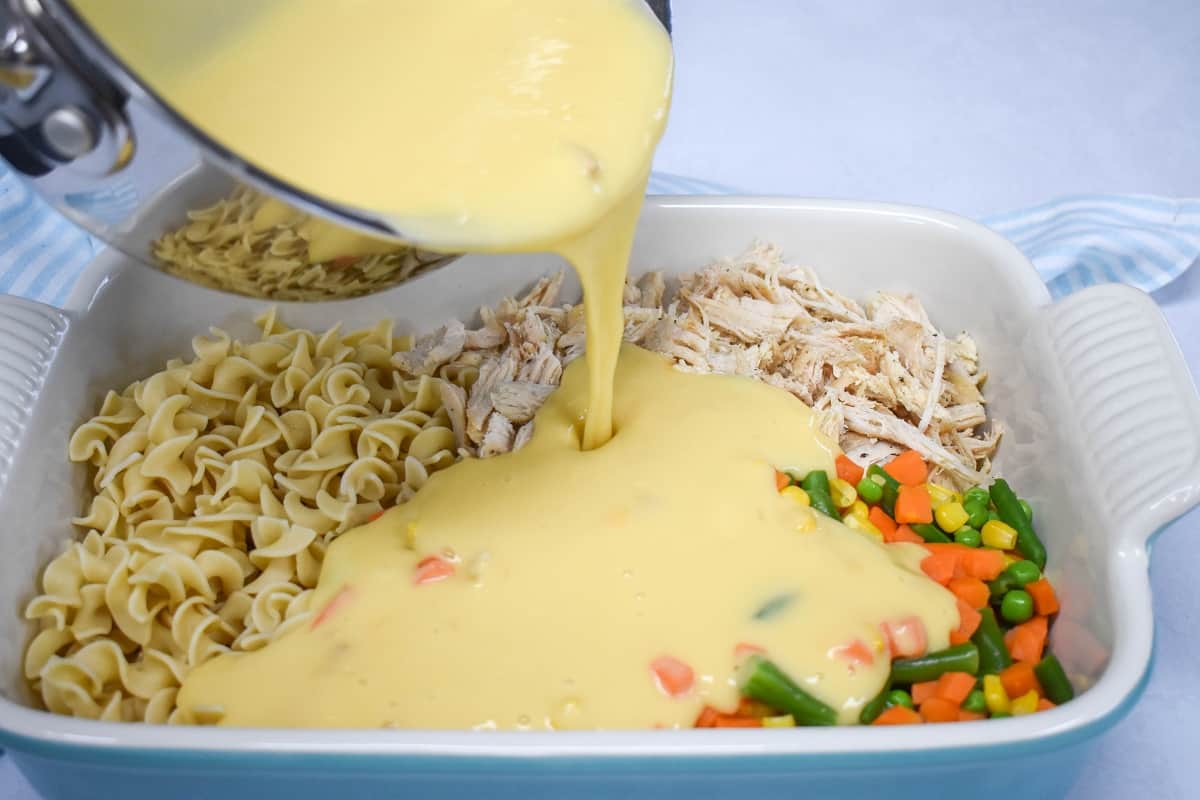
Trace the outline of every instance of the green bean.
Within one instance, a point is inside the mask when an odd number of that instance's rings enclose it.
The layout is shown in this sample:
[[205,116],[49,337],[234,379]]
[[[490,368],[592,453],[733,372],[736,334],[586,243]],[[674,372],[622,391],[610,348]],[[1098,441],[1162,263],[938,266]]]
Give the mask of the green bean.
[[979,665],[980,671],[986,674],[997,674],[1012,663],[1011,657],[1004,641],[1003,634],[996,619],[995,614],[990,606],[986,606],[980,610],[981,618],[979,625],[971,640],[977,647],[979,654]]
[[882,479],[882,497],[880,503],[885,512],[890,516],[894,516],[894,508],[900,486],[897,480],[875,463],[868,467],[866,474],[869,477]]
[[936,679],[946,672],[966,672],[974,675],[978,673],[979,665],[979,651],[975,644],[968,642],[913,658],[895,660],[892,666],[892,679],[898,683],[917,683]]
[[914,523],[909,526],[912,530],[920,536],[924,541],[934,543],[948,543],[952,540],[941,529],[932,524]]
[[1031,506],[1025,499],[1021,498],[1018,501],[1028,520],[1032,523],[1033,519],[1033,511]]
[[1041,569],[1045,568],[1046,554],[1044,546],[1038,537],[1014,493],[1003,479],[996,479],[991,486],[991,496],[1001,520],[1013,527],[1018,533],[1017,550]]
[[859,720],[861,724],[868,725],[874,722],[883,712],[890,705],[889,700],[892,689],[892,679],[890,675],[878,694],[864,705],[860,713]]
[[1034,672],[1045,694],[1046,698],[1057,705],[1071,700],[1074,696],[1074,691],[1058,659],[1053,654],[1048,652],[1044,657],[1034,668]]
[[784,593],[772,597],[759,607],[753,615],[753,618],[757,620],[764,620],[775,616],[792,604],[795,599],[795,593]]
[[836,507],[832,499],[828,476],[824,470],[813,470],[806,475],[801,483],[802,488],[809,494],[811,506],[817,510],[836,520],[840,520]]
[[984,693],[978,689],[973,689],[961,705],[963,710],[975,713],[986,713],[987,709]]
[[790,714],[799,725],[834,725],[837,721],[837,712],[831,707],[806,692],[773,663],[759,655],[753,655],[745,660],[738,671],[738,683],[741,694],[765,704],[783,713]]

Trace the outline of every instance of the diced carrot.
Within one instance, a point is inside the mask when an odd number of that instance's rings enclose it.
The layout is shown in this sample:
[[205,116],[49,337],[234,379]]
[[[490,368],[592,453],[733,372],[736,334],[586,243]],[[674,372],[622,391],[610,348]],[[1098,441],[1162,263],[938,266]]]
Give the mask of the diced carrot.
[[769,707],[762,703],[742,696],[739,700],[734,716],[749,718],[760,718],[775,715],[775,711]]
[[960,617],[960,627],[951,633],[950,640],[952,645],[962,644],[970,640],[981,623],[982,617],[979,611],[967,604],[960,598],[955,598]]
[[924,540],[907,525],[899,525],[890,535],[885,532],[884,537],[885,543],[895,543],[902,542],[918,544],[924,543]]
[[331,268],[338,269],[345,268],[353,265],[358,262],[359,257],[357,256],[348,255],[332,259],[327,262],[327,266]]
[[934,695],[953,702],[956,706],[960,706],[974,688],[976,681],[976,677],[966,672],[945,672],[936,680],[935,685]]
[[872,724],[877,725],[888,725],[917,724],[923,722],[922,716],[913,710],[901,705],[895,705],[888,708],[881,713]]
[[916,486],[926,483],[928,476],[927,464],[916,451],[909,450],[899,454],[883,467],[885,471],[903,485]]
[[873,524],[880,530],[884,537],[885,542],[889,540],[889,536],[893,534],[897,531],[898,527],[897,523],[879,506],[873,506],[869,508],[868,517],[869,521]]
[[721,712],[709,705],[705,705],[696,719],[694,723],[693,727],[698,728],[710,728],[715,727],[716,720],[721,716]]
[[906,484],[900,487],[894,507],[894,519],[898,524],[919,523],[927,524],[933,522],[933,513],[931,499],[923,486]]
[[959,705],[936,695],[925,700],[920,706],[920,715],[927,722],[958,722]]
[[1041,695],[1041,689],[1031,664],[1027,662],[1017,661],[1000,672],[999,677],[1006,694],[1011,698],[1021,697],[1033,689]]
[[1005,642],[1014,660],[1035,664],[1041,660],[1048,632],[1048,621],[1046,617],[1036,616],[1027,621],[1016,626],[1005,635]]
[[1035,610],[1038,615],[1049,616],[1059,611],[1059,603],[1055,591],[1047,578],[1043,577],[1037,581],[1026,584],[1025,589],[1033,598]]
[[455,574],[455,566],[450,562],[438,556],[429,556],[418,562],[414,575],[414,584],[421,585],[437,582],[449,578]]
[[762,727],[762,720],[758,718],[721,714],[717,718],[713,727],[718,728],[741,728]]
[[320,611],[313,619],[309,629],[315,629],[326,621],[340,608],[347,604],[353,595],[352,589],[348,586],[341,589]]
[[912,683],[910,694],[915,705],[919,706],[931,697],[935,696],[937,692],[937,680]]
[[734,652],[735,660],[739,660],[746,656],[757,653],[765,653],[766,649],[756,644],[745,642],[738,642],[734,648]]
[[669,696],[676,697],[686,694],[692,688],[694,681],[694,671],[688,664],[674,657],[664,655],[653,660],[650,665],[651,671],[660,690]]
[[368,523],[373,522],[379,519],[385,513],[383,509],[381,509],[368,517],[367,521]]
[[958,713],[958,722],[976,721],[985,719],[986,715],[982,713],[973,712],[962,709],[960,709]]
[[999,551],[986,548],[967,548],[962,557],[962,566],[966,575],[985,581],[995,580],[1005,568],[1006,564],[1003,554]]
[[789,485],[790,485],[790,477],[785,473],[776,469],[774,471],[775,483],[777,491],[781,491]]
[[834,648],[830,654],[834,657],[845,661],[850,665],[852,673],[857,666],[869,666],[874,663],[875,657],[870,647],[860,639],[856,638],[848,643]]
[[835,460],[836,472],[838,477],[853,485],[857,484],[864,476],[864,469],[843,454],[839,454]]
[[892,658],[905,658],[923,655],[926,651],[928,645],[926,632],[923,621],[917,617],[907,617],[884,621],[881,625]]
[[947,587],[952,592],[960,599],[973,609],[981,609],[989,602],[990,592],[986,583],[978,578],[965,577],[963,578],[952,578]]
[[1045,698],[1039,698],[1037,706],[1037,711],[1044,711],[1052,709],[1056,707],[1056,704]]
[[933,580],[944,586],[948,585],[955,575],[956,569],[959,562],[959,554],[952,550],[939,550],[932,553],[921,561],[920,565],[923,572]]

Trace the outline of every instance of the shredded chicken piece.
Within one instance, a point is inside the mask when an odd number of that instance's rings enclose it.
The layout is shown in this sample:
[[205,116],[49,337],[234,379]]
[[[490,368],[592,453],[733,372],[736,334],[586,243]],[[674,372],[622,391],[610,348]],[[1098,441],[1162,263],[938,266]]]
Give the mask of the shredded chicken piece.
[[[989,423],[980,387],[985,379],[975,342],[965,331],[952,338],[936,328],[918,298],[906,293],[878,292],[864,306],[823,285],[811,270],[785,261],[777,247],[760,243],[737,258],[721,260],[681,278],[672,296],[661,273],[650,272],[627,284],[624,295],[626,340],[671,358],[679,370],[749,376],[787,390],[814,408],[820,428],[860,465],[884,462],[905,448],[916,450],[929,462],[935,478],[961,489],[984,480],[1003,431],[996,422]],[[454,320],[393,360],[405,377],[457,374],[471,368],[478,375],[467,391],[441,390],[461,453],[473,456],[493,455],[522,447],[532,435],[534,415],[560,380],[564,366],[584,353],[585,327],[582,305],[559,304],[563,273],[543,278],[521,299],[504,298],[493,307],[481,309],[479,328],[469,329]]]

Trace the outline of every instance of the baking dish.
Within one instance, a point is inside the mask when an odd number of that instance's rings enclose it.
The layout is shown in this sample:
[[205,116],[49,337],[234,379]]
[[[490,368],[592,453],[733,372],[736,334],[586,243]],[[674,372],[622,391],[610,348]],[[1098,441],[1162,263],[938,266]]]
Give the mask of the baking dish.
[[[14,761],[44,797],[369,797],[408,794],[419,797],[724,796],[738,792],[786,796],[923,798],[960,791],[979,796],[1057,797],[1070,786],[1088,742],[1117,721],[1137,699],[1148,671],[1153,635],[1147,567],[1149,538],[1200,499],[1200,401],[1165,321],[1148,296],[1123,286],[1093,287],[1053,304],[1033,268],[1016,249],[986,227],[943,213],[891,205],[785,199],[656,197],[647,200],[630,270],[688,271],[747,248],[756,238],[780,244],[788,258],[812,266],[830,287],[862,299],[877,288],[918,292],[940,328],[973,332],[990,376],[986,395],[1007,432],[995,467],[1034,504],[1063,608],[1051,642],[1067,669],[1086,690],[1072,703],[1033,716],[975,723],[896,728],[536,733],[252,730],[165,727],[75,720],[35,710],[19,673],[23,644],[29,634],[21,614],[40,568],[56,553],[84,499],[85,471],[65,461],[68,436],[110,387],[120,387],[188,350],[191,337],[215,324],[246,337],[265,303],[201,289],[104,253],[87,269],[63,311],[12,298],[0,299],[0,512],[4,558],[0,568],[0,737]],[[278,304],[287,323],[316,328],[394,318],[401,330],[428,329],[517,290],[562,264],[550,256],[470,257],[380,295],[329,304]]]

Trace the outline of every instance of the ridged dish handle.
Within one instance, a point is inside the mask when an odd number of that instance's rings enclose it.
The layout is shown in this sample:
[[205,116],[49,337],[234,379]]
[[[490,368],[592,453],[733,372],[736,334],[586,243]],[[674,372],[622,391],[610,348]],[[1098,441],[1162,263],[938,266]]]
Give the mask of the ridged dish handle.
[[1097,486],[1096,498],[1127,540],[1142,545],[1148,537],[1200,501],[1200,401],[1187,364],[1159,308],[1145,292],[1123,285],[1109,284],[1081,290],[1048,308],[1048,333],[1060,375],[1070,397],[1075,424],[1081,429],[1085,457]]
[[50,365],[68,326],[67,317],[57,309],[40,303],[11,296],[0,295],[0,490],[7,482],[14,456],[27,426],[35,401],[41,390]]

